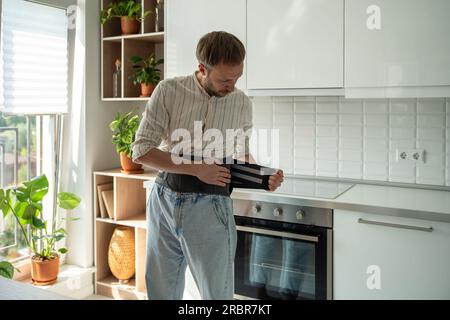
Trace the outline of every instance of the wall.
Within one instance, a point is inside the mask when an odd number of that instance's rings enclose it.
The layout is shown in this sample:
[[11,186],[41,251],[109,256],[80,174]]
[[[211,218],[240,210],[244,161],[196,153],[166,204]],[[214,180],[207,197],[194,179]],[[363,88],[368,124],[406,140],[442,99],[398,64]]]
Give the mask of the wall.
[[[279,129],[280,145],[280,167],[290,174],[344,178],[450,186],[450,99],[372,99],[368,100],[346,99],[342,97],[254,97],[254,128]],[[396,162],[396,148],[422,148],[426,150],[426,163],[421,164]]]
[[72,48],[73,60],[73,71],[70,82],[71,90],[71,114],[65,117],[63,150],[62,155],[62,171],[61,182],[63,190],[77,193],[83,199],[75,214],[82,219],[68,223],[67,228],[68,233],[67,244],[69,251],[67,255],[67,263],[77,265],[81,267],[90,267],[94,264],[93,238],[94,234],[93,225],[93,204],[92,183],[94,171],[120,167],[119,158],[111,141],[111,132],[108,126],[117,112],[123,113],[136,108],[139,114],[143,109],[143,103],[102,102],[100,95],[100,26],[99,22],[100,8],[100,2],[91,0],[78,0],[77,28],[72,35],[74,43]]

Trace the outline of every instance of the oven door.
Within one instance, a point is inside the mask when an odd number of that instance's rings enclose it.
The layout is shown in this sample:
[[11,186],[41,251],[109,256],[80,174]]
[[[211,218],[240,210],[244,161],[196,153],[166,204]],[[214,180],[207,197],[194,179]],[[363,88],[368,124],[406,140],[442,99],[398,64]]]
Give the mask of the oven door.
[[235,216],[236,225],[238,236],[235,264],[235,299],[331,299],[331,248],[332,230],[327,228],[310,226],[237,216]]

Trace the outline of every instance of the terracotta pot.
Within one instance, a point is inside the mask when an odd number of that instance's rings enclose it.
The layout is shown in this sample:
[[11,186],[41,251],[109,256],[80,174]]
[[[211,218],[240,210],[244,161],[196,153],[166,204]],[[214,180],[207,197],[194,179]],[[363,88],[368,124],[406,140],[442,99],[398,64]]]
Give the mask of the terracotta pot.
[[149,84],[141,83],[141,97],[150,97],[156,86],[155,84]]
[[135,34],[139,33],[140,29],[140,22],[134,17],[121,16],[121,28],[122,32],[124,35]]
[[59,272],[60,259],[58,255],[56,258],[49,260],[42,261],[33,257],[31,260],[31,269],[32,281],[34,285],[42,286],[49,285],[56,282]]
[[134,163],[130,157],[125,153],[120,153],[120,158],[121,164],[123,171],[128,172],[139,172],[142,170],[142,166],[143,165]]
[[127,227],[116,227],[110,241],[108,251],[108,264],[113,275],[118,279],[125,282],[135,274],[135,240],[134,229]]

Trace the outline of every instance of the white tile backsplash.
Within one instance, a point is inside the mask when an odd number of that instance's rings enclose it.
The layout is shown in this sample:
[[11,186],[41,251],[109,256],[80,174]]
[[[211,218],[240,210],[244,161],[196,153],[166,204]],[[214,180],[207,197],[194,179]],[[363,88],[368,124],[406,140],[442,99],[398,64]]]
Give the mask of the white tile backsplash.
[[418,108],[417,112],[419,113],[436,114],[443,114],[447,111],[445,111],[446,105],[446,100],[445,98],[441,98],[435,99],[430,98],[428,99],[418,99]]
[[445,118],[441,115],[420,114],[418,114],[417,123],[418,127],[436,127],[441,128],[445,126]]
[[296,125],[315,125],[315,115],[313,114],[302,114],[296,113],[294,117],[294,121]]
[[315,148],[307,148],[298,147],[294,148],[294,156],[295,158],[304,159],[315,159]]
[[363,174],[363,166],[362,162],[344,161],[340,161],[339,164],[339,176],[342,177],[354,179],[361,179]]
[[[450,98],[398,99],[346,99],[342,97],[259,97],[253,99],[254,105],[254,129],[280,129],[280,166],[288,174],[310,175],[424,184],[445,185],[450,186]],[[418,148],[426,150],[426,163],[397,163],[395,154],[397,148],[410,149]]]
[[391,139],[390,142],[390,150],[394,150],[402,148],[405,149],[414,149],[416,146],[416,140],[414,139]]
[[336,114],[316,114],[316,123],[319,125],[337,125],[338,123],[338,115]]
[[400,99],[396,99],[398,100],[391,100],[390,103],[390,113],[393,114],[414,114],[416,110],[417,101],[410,99],[406,100]]
[[385,99],[370,99],[363,101],[364,113],[367,114],[379,114],[388,113],[389,111],[389,105],[387,100]]
[[317,137],[336,137],[338,132],[338,127],[336,126],[317,126],[316,129],[316,133]]
[[362,115],[354,114],[340,114],[339,121],[340,121],[340,125],[360,126],[362,125],[362,119],[363,119]]
[[338,141],[337,137],[317,137],[316,140],[316,148],[337,148],[338,146]]
[[387,138],[388,136],[388,128],[386,127],[365,127],[364,130],[364,137],[367,138],[379,138],[377,139],[383,138]]
[[417,172],[416,183],[422,184],[443,185],[445,182],[445,168],[444,166],[438,167],[428,167],[424,165],[418,165],[417,168]]
[[342,137],[349,138],[362,137],[363,129],[363,127],[361,126],[341,126],[339,129],[339,136]]
[[389,122],[388,123],[388,119],[389,119],[387,114],[365,114],[364,117],[364,125],[367,126],[376,126],[380,127],[383,126],[387,127]]
[[417,140],[417,148],[421,149],[425,149],[428,152],[434,152],[443,153],[447,152],[445,150],[446,145],[440,140]]
[[345,162],[344,161],[362,162],[363,158],[362,156],[363,156],[362,150],[354,149],[347,149],[341,148],[339,151],[339,161]]
[[310,114],[315,114],[315,103],[313,102],[295,102],[294,111],[297,114],[307,114],[312,113]]
[[411,115],[391,115],[389,119],[389,125],[392,127],[414,127],[415,125],[416,119],[415,121],[415,116]]
[[341,137],[339,140],[339,147],[343,149],[362,149],[363,145],[363,141],[362,138],[349,138]]
[[325,160],[318,160],[317,158],[316,163],[316,175],[318,176],[322,176],[337,177],[338,175],[338,163],[337,161]]
[[338,106],[337,102],[317,102],[316,112],[319,114],[323,113],[327,114],[332,113],[338,113]]
[[316,159],[321,160],[328,160],[337,161],[338,159],[338,149],[336,148],[329,148],[325,149],[317,149],[316,152]]
[[355,114],[362,114],[363,110],[363,108],[362,104],[360,100],[353,100],[343,101],[341,100],[339,108],[339,112],[342,114],[350,113]]
[[415,138],[417,129],[413,127],[404,128],[402,127],[392,127],[394,128],[390,128],[390,138],[393,139],[410,139]]
[[382,150],[380,151],[387,150],[389,147],[389,141],[386,139],[369,139],[367,138],[363,140],[364,142],[364,150]]

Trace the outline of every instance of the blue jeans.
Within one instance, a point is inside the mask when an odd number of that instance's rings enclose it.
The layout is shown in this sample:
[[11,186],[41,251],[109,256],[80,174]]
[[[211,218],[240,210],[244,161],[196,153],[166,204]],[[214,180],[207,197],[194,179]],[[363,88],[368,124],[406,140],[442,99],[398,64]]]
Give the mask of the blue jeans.
[[147,206],[147,218],[148,224],[146,274],[146,282],[148,299],[166,300],[170,299],[179,300],[183,297],[185,281],[185,272],[188,264],[203,300],[204,299],[232,299],[234,291],[234,263],[237,235],[233,214],[231,198],[226,196],[196,193],[179,193],[155,183],[150,195]]

